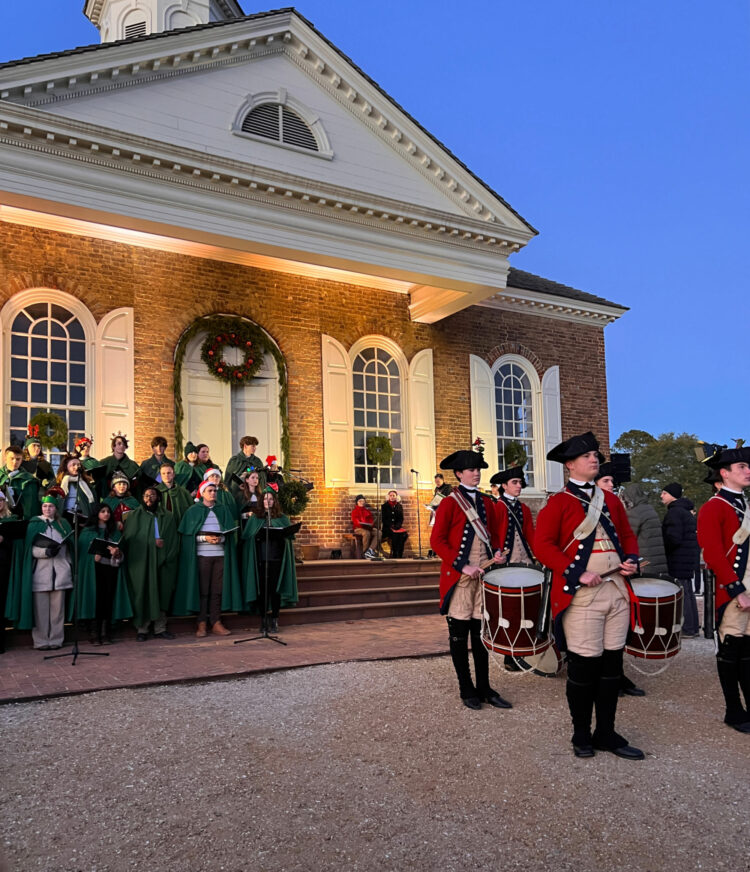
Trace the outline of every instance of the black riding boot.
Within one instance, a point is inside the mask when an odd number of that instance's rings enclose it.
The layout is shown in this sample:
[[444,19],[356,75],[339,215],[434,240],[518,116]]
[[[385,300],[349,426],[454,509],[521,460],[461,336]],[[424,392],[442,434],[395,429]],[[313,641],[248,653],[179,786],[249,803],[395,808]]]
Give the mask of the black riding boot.
[[[728,725],[741,732],[750,733],[750,717],[741,704],[740,691],[742,667],[750,669],[742,660],[744,637],[726,635],[720,645],[717,655],[717,669],[722,690],[724,695],[726,708],[724,722]],[[748,691],[745,689],[746,701]],[[750,689],[749,684],[744,686]]]
[[476,689],[472,681],[469,665],[468,640],[470,629],[470,621],[463,621],[448,617],[450,653],[459,684],[461,698],[467,707],[476,709],[481,708],[481,703]]
[[748,720],[750,720],[750,636],[745,635],[742,638],[740,649],[739,672],[739,683],[745,702],[745,708],[748,713]]
[[489,677],[489,656],[481,637],[481,621],[477,619],[470,619],[470,625],[471,643],[475,672],[477,693],[481,700],[497,708],[512,708],[511,704],[505,700],[490,686]]
[[566,693],[573,726],[572,742],[576,756],[594,756],[591,727],[594,704],[601,666],[601,657],[585,657],[569,650],[567,656],[568,677],[566,687]]
[[593,736],[593,744],[596,749],[613,752],[617,756],[634,760],[644,759],[644,755],[642,751],[629,745],[626,739],[617,733],[614,728],[623,666],[623,649],[613,650],[604,650],[602,655],[600,674],[595,697],[596,727]]

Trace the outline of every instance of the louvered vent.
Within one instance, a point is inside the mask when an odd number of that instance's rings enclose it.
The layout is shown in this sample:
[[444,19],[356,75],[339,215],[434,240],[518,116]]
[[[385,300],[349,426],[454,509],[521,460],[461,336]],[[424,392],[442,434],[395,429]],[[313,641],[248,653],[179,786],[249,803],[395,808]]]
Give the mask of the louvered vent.
[[276,104],[262,104],[251,111],[245,118],[241,128],[243,132],[313,151],[318,151],[318,145],[310,129],[300,117],[286,107]]
[[146,35],[146,21],[142,21],[125,26],[125,38],[127,39]]

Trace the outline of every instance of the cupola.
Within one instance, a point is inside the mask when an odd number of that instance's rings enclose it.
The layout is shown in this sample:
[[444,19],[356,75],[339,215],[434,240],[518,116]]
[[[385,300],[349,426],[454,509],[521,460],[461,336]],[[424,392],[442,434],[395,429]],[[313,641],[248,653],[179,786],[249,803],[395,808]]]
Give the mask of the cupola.
[[85,0],[84,13],[99,30],[102,42],[110,42],[152,34],[176,30],[217,21],[224,21],[243,17],[244,13],[237,0]]

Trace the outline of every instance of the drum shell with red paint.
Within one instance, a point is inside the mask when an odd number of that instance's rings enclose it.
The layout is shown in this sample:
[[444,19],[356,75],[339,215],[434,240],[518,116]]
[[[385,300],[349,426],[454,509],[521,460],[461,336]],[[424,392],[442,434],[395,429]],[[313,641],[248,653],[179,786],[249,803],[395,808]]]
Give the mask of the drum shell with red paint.
[[525,564],[512,564],[497,568],[485,574],[482,582],[483,586],[485,617],[482,629],[482,638],[486,648],[497,653],[520,657],[540,654],[551,645],[550,639],[538,640],[536,634],[536,625],[542,598],[543,572]]
[[679,586],[663,578],[642,578],[632,580],[633,590],[638,600],[640,619],[643,632],[631,629],[628,634],[625,650],[630,655],[644,659],[663,660],[676,656],[681,646],[681,631],[683,619],[683,591]]

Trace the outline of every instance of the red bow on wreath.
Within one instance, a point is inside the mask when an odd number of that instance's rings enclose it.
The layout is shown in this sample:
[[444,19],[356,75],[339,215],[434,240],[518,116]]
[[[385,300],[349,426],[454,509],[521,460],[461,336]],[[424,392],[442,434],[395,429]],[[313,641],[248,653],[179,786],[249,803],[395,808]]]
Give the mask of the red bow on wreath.
[[38,425],[33,425],[29,424],[27,430],[28,428],[28,436],[33,437],[39,437],[39,429],[40,429]]

